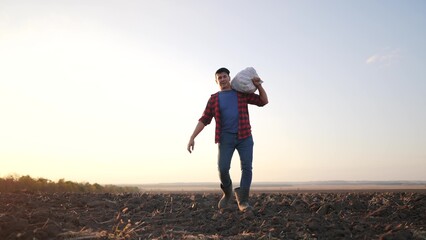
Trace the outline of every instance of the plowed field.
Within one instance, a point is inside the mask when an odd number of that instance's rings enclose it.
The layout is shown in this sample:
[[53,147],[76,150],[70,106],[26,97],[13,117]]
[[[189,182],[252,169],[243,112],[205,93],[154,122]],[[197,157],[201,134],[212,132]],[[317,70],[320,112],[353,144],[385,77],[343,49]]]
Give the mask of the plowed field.
[[180,239],[426,239],[426,194],[413,192],[361,192],[276,193],[252,193],[250,199],[254,211],[243,213],[239,212],[235,200],[225,211],[218,211],[216,205],[221,195],[217,193],[180,193],[154,194],[150,193],[130,194],[76,194],[0,193],[0,239]]

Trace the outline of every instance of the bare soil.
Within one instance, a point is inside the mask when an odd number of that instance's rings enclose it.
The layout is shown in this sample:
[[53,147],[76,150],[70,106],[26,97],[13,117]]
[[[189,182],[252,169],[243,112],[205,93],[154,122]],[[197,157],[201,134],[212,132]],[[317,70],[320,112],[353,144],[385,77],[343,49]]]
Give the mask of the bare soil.
[[217,210],[217,203],[221,196],[219,192],[115,194],[27,193],[0,193],[0,239],[174,239],[426,239],[426,193],[397,191],[385,192],[347,192],[341,191],[319,192],[274,192],[263,193],[255,191],[250,195],[250,202],[255,210],[243,213],[238,211],[235,201],[230,204],[229,208],[222,211]]

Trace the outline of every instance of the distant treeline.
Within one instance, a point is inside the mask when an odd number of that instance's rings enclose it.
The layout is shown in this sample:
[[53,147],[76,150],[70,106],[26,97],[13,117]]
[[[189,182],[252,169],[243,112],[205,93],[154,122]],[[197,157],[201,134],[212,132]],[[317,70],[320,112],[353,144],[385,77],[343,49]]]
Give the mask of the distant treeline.
[[47,179],[41,178],[34,179],[28,175],[24,176],[8,176],[4,178],[0,178],[0,193],[13,192],[47,192],[51,193],[60,192],[83,193],[130,193],[139,192],[138,187],[124,186],[109,185],[105,185],[85,183],[78,183],[61,179],[56,182]]

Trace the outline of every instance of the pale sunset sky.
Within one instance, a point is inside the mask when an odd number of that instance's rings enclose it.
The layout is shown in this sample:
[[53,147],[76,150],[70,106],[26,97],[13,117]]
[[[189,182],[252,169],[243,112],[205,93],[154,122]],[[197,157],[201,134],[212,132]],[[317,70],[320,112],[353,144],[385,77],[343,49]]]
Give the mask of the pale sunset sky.
[[[137,1],[85,0],[68,0],[60,1],[0,0],[0,177],[14,174],[45,178],[56,181],[61,178],[79,182],[96,182],[102,184],[192,182],[219,182],[217,167],[217,146],[214,142],[214,119],[196,139],[194,152],[190,155],[186,149],[188,141],[202,113],[210,95],[218,91],[213,72],[223,66],[231,70],[231,77],[246,67],[254,67],[263,81],[270,103],[264,107],[249,106],[254,142],[253,182],[274,181],[373,180],[426,180],[426,0],[283,1],[279,0],[252,1],[146,0]],[[235,151],[231,171],[232,179],[237,183],[240,177],[239,156]]]

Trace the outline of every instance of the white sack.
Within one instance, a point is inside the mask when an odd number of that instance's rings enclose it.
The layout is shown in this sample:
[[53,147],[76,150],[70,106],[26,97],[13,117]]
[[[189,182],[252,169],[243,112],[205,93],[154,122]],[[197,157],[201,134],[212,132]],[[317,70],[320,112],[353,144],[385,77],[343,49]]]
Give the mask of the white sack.
[[[254,77],[258,77],[256,70],[252,67],[248,67],[236,74],[236,76],[232,79],[231,83],[231,87],[235,90],[240,92],[249,93],[254,93],[257,89],[257,87],[253,84],[252,80]],[[261,83],[263,82],[262,80]]]

